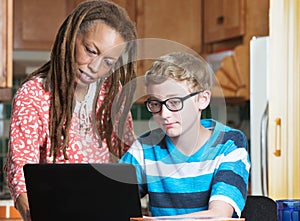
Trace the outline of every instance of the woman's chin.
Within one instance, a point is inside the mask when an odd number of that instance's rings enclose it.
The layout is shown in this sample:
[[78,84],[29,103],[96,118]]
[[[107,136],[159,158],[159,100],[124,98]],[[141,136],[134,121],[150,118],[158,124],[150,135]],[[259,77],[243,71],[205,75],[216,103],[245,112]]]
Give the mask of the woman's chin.
[[81,78],[76,81],[77,82],[77,86],[82,88],[86,88],[87,87],[92,83],[95,82],[91,80],[87,80],[83,78]]

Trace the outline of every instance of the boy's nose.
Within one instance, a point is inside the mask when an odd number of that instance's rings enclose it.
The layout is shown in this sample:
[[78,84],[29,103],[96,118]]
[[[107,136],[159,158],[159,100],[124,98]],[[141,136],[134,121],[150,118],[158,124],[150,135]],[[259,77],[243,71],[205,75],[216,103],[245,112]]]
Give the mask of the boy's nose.
[[163,117],[170,116],[168,115],[172,114],[172,111],[171,111],[167,108],[165,104],[163,104],[161,108],[160,116],[161,115]]

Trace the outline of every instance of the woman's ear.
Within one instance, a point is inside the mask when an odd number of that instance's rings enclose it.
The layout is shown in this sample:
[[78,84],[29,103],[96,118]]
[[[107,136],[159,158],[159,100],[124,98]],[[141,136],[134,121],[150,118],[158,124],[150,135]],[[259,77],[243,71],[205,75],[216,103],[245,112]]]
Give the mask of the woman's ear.
[[198,106],[200,111],[204,110],[210,103],[211,97],[211,91],[209,90],[204,90],[203,92],[199,94],[199,101]]

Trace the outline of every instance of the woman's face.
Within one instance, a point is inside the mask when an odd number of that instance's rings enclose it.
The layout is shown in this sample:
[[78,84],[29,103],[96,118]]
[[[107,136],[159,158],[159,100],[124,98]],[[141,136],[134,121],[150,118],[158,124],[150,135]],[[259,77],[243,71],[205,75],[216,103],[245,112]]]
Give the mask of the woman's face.
[[98,79],[103,77],[110,70],[113,65],[118,59],[122,52],[125,46],[125,41],[118,32],[113,29],[109,26],[100,21],[95,21],[88,29],[79,33],[76,40],[75,45],[76,76],[77,86],[85,88],[89,86],[89,84],[94,82]]

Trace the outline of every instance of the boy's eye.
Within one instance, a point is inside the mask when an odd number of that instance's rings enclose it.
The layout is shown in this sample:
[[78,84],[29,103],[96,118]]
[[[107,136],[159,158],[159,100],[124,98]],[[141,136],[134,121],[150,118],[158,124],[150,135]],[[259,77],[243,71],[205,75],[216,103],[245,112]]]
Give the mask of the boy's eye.
[[157,101],[149,101],[149,106],[154,107],[160,106],[161,104]]
[[168,100],[168,104],[174,106],[179,106],[177,105],[181,104],[181,100],[176,98],[172,98]]

